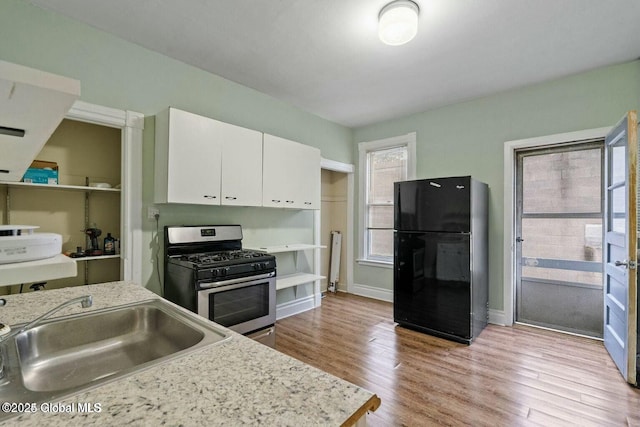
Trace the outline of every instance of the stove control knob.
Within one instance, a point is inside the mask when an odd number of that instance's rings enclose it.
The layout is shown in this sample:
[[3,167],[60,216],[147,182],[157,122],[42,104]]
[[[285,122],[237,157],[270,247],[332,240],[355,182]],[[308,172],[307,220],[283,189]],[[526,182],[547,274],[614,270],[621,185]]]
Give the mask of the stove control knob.
[[218,273],[217,269],[212,269],[211,272],[211,276],[213,277],[215,277],[219,274]]

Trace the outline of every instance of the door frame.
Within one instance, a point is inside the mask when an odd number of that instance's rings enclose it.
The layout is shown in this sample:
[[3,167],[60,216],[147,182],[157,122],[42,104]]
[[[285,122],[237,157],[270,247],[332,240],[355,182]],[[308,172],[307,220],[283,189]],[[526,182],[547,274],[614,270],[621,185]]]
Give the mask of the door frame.
[[[347,228],[344,235],[347,249],[346,254],[346,275],[347,293],[353,293],[354,241],[354,196],[355,192],[354,187],[354,182],[355,166],[352,164],[344,163],[324,158],[321,158],[321,169],[344,173],[347,174],[347,199],[346,203],[347,209]],[[320,221],[321,210],[316,210],[315,233],[317,244],[320,244],[320,229],[321,219]],[[320,265],[320,255],[318,250],[317,252],[315,263],[318,269]],[[319,271],[315,274],[321,274]]]
[[142,155],[144,120],[144,115],[137,112],[106,107],[77,100],[64,118],[120,129],[121,133],[121,227],[120,234],[122,243],[121,262],[121,274],[122,280],[134,282],[142,286],[142,175]]
[[516,232],[516,170],[517,164],[516,151],[522,149],[543,147],[582,141],[592,139],[604,138],[613,127],[603,127],[592,129],[549,135],[538,137],[508,141],[504,142],[504,177],[503,181],[504,187],[503,218],[504,218],[503,245],[503,310],[490,310],[490,322],[507,326],[513,325],[515,316],[516,260],[516,248],[515,244]]

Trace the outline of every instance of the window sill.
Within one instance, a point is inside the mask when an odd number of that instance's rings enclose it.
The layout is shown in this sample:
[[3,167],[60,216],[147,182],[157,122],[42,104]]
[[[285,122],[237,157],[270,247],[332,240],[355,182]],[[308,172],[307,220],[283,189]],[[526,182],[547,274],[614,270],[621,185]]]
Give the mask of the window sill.
[[357,259],[356,262],[360,265],[374,267],[385,268],[389,268],[389,269],[393,268],[393,262],[382,261],[365,259]]

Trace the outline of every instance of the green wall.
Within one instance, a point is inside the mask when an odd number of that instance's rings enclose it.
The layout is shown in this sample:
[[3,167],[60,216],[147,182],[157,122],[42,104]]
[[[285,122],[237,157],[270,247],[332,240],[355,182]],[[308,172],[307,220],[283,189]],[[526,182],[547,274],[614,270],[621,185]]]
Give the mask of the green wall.
[[[354,133],[355,142],[370,141],[417,131],[417,178],[470,175],[490,185],[489,261],[490,265],[490,309],[503,310],[503,149],[506,141],[609,126],[614,125],[628,110],[640,107],[640,61],[634,61],[498,94],[356,129]],[[388,269],[355,265],[354,274],[355,283],[392,290],[392,271]],[[357,147],[356,143],[353,149],[356,157]]]
[[110,107],[131,110],[151,116],[165,108],[171,106],[238,125],[291,139],[320,148],[324,157],[352,163],[352,152],[350,146],[352,135],[349,129],[306,112],[259,92],[133,44],[78,22],[41,9],[20,0],[3,0],[0,4],[0,59],[81,80],[81,100]]
[[[320,148],[324,158],[353,164],[352,130],[301,110],[269,96],[138,46],[83,24],[33,6],[22,0],[1,0],[0,5],[0,59],[81,80],[81,100],[109,107],[136,111],[146,115],[143,139],[143,254],[143,285],[156,292],[161,291],[155,267],[159,249],[155,222],[146,220],[146,207],[153,203],[154,115],[169,105],[209,117],[294,140]],[[159,227],[168,224],[238,223],[243,225],[246,245],[282,244],[292,242],[312,243],[313,213],[271,209],[161,205]]]

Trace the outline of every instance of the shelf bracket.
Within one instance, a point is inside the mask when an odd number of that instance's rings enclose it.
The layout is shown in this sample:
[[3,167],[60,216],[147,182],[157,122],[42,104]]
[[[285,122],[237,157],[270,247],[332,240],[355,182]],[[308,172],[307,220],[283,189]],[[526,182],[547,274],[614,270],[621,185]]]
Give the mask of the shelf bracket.
[[5,225],[9,225],[10,223],[11,203],[11,198],[10,193],[11,189],[8,185],[6,188],[6,196],[5,203],[6,207],[5,216]]

